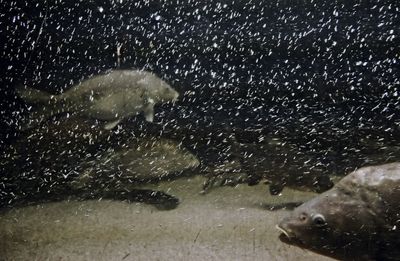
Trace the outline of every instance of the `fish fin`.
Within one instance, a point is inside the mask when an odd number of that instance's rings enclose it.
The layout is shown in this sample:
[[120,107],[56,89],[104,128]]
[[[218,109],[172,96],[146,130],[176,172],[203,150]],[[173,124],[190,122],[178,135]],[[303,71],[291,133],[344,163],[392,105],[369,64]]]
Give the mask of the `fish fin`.
[[149,102],[149,103],[145,105],[144,110],[144,114],[146,121],[151,122],[153,122],[154,118],[154,102]]
[[33,111],[30,112],[29,115],[22,119],[20,125],[20,130],[25,131],[33,128],[41,123],[45,120],[53,116],[61,113],[65,111],[65,107],[61,99],[58,99],[59,95],[52,95],[44,91],[39,90],[31,88],[21,85],[15,87],[15,90],[19,97],[23,99],[27,103],[31,104],[36,105]]
[[33,111],[30,112],[29,115],[22,119],[20,125],[20,130],[25,131],[33,128],[41,123],[45,120],[55,115],[63,112],[64,110],[63,106],[58,102],[57,95],[52,95],[44,91],[39,90],[21,85],[16,86],[15,90],[19,97],[23,99],[27,103],[31,104],[36,105]]
[[51,101],[55,96],[43,91],[21,85],[17,86],[16,86],[15,90],[19,97],[23,99],[26,102],[30,104],[46,104],[51,103]]
[[109,123],[105,124],[104,129],[109,130],[113,129],[114,128],[119,124],[121,120],[119,119],[114,121],[108,122]]

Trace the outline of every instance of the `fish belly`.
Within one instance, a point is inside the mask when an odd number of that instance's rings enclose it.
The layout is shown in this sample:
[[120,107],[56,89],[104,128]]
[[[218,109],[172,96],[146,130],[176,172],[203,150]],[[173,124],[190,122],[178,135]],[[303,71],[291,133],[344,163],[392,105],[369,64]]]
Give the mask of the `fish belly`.
[[93,101],[89,107],[86,110],[82,111],[85,114],[90,117],[102,120],[112,120],[126,118],[124,117],[135,115],[139,113],[143,110],[143,106],[142,102],[138,101],[131,101],[130,103],[121,95],[110,95],[112,96],[105,97],[101,99]]

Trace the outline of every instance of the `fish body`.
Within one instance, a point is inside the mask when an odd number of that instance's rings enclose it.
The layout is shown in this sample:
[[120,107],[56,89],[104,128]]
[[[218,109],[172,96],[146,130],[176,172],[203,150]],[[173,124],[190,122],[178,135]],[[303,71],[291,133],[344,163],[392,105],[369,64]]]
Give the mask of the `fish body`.
[[[243,135],[240,130],[236,129],[234,134],[229,128],[216,131],[211,130],[205,134],[209,137],[200,140],[201,135],[197,134],[196,137],[200,141],[195,144],[205,144],[205,148],[209,148],[210,133],[214,133],[216,137],[213,139],[221,141],[210,147],[219,149],[219,151],[226,151],[231,154],[225,158],[226,160],[218,162],[213,162],[203,170],[208,178],[203,187],[203,192],[210,191],[212,188],[226,185],[233,186],[243,183],[250,185],[256,185],[261,182],[269,184],[269,191],[271,195],[280,195],[285,187],[289,187],[298,190],[312,191],[321,193],[333,187],[334,184],[329,175],[324,170],[313,164],[311,156],[305,154],[298,150],[290,143],[281,141],[277,138],[272,138],[266,137],[259,141],[243,142],[243,136],[250,138],[256,135],[254,133],[250,133]],[[236,135],[239,132],[242,137],[238,139]],[[219,152],[218,156],[224,155]]]
[[361,168],[349,174],[336,184],[332,189],[321,194],[298,207],[278,224],[277,228],[283,232],[281,236],[282,241],[342,260],[400,260],[400,178],[400,163],[390,163],[382,165],[366,167]]
[[151,204],[161,209],[171,209],[177,207],[180,200],[166,192],[155,189],[141,188],[151,183],[156,183],[162,180],[170,180],[187,175],[196,175],[196,171],[188,170],[197,167],[200,163],[197,157],[180,143],[174,140],[148,134],[142,135],[141,130],[133,130],[128,127],[118,131],[104,131],[96,124],[96,120],[77,117],[65,117],[56,124],[45,123],[20,135],[14,143],[6,148],[0,159],[0,210],[44,202],[63,200],[70,198],[89,199],[98,199],[127,200],[131,202],[143,202]]
[[284,187],[289,187],[298,190],[315,191],[313,192],[321,193],[333,187],[333,183],[331,179],[324,170],[317,165],[312,156],[301,152],[292,143],[284,142],[277,138],[267,138],[261,142],[255,143],[244,143],[236,146],[240,154],[241,164],[246,173],[249,173],[248,184],[251,185],[257,184],[262,180],[266,180],[269,185],[269,190],[271,195],[278,195],[283,191]]
[[188,150],[172,140],[164,139],[143,139],[139,140],[133,139],[128,142],[122,147],[115,150],[109,150],[105,152],[99,157],[91,161],[85,162],[80,166],[81,172],[80,176],[72,182],[74,187],[96,189],[101,188],[102,190],[105,183],[107,187],[112,187],[112,189],[134,185],[156,182],[180,175],[183,171],[196,168],[200,163],[197,157]]
[[167,83],[151,72],[136,70],[114,70],[102,75],[98,75],[85,80],[72,87],[64,93],[57,95],[51,95],[41,91],[24,87],[16,89],[21,98],[30,103],[42,105],[39,109],[33,112],[30,116],[26,125],[23,129],[28,129],[36,125],[44,120],[61,113],[68,112],[91,118],[107,121],[105,129],[111,129],[123,119],[137,114],[143,111],[147,121],[152,122],[154,117],[154,105],[160,103],[177,100],[179,93],[175,90]]

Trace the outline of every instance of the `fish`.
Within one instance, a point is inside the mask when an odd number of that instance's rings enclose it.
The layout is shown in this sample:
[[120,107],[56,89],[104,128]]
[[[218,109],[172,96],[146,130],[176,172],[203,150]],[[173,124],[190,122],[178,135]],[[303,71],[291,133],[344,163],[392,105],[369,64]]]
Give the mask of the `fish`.
[[115,188],[117,187],[150,183],[156,183],[179,175],[185,170],[197,168],[200,164],[199,159],[191,152],[176,141],[163,138],[143,138],[137,139],[133,138],[124,142],[124,146],[114,149],[110,149],[100,155],[89,161],[85,161],[80,167],[81,174],[73,182],[75,188],[96,188],[101,187],[105,184],[109,187]]
[[116,200],[124,200],[144,202],[152,205],[159,209],[167,210],[176,208],[180,202],[178,198],[162,191],[141,188],[141,186],[152,183],[155,184],[161,181],[174,179],[182,176],[185,171],[192,170],[199,166],[200,162],[196,156],[177,142],[172,140],[162,138],[152,139],[143,139],[135,140],[125,141],[125,145],[117,149],[111,149],[98,156],[93,160],[84,162],[78,169],[79,175],[67,186],[81,198],[85,199],[106,198]]
[[198,174],[194,169],[201,163],[193,151],[186,148],[180,141],[146,133],[139,129],[132,129],[127,123],[119,131],[103,131],[101,126],[96,125],[96,120],[79,117],[63,117],[58,124],[47,122],[35,128],[23,133],[13,143],[6,147],[0,157],[0,210],[40,203],[71,199],[87,200],[94,199],[126,200],[130,202],[143,202],[163,210],[176,208],[179,204],[179,198],[155,187],[159,181],[167,181],[186,176]]
[[147,122],[153,122],[154,118],[154,106],[159,103],[172,102],[177,101],[179,94],[176,90],[163,80],[151,72],[140,70],[112,70],[107,73],[102,75],[97,75],[82,81],[59,95],[53,95],[43,91],[23,86],[17,86],[16,91],[20,98],[30,104],[39,105],[37,109],[31,112],[21,125],[21,129],[25,130],[33,128],[45,120],[62,113],[70,113],[105,121],[107,122],[103,127],[108,130],[112,129],[123,119],[143,112]]
[[281,220],[276,227],[281,231],[280,240],[286,243],[311,250],[320,254],[332,257],[339,260],[377,260],[381,261],[392,260],[400,260],[400,177],[400,162],[394,162],[386,164],[364,167],[360,168],[344,177],[331,189],[302,204]]
[[264,141],[253,144],[241,144],[239,148],[241,148],[243,156],[241,160],[243,167],[249,175],[248,184],[253,185],[257,184],[262,180],[266,180],[269,185],[269,191],[271,195],[280,195],[285,187],[289,187],[293,189],[311,191],[321,193],[333,187],[334,184],[330,177],[317,163],[314,157],[305,153],[300,150],[293,144],[283,141],[277,137],[267,137]]
[[[303,190],[321,193],[333,187],[334,184],[330,176],[321,167],[317,165],[314,158],[310,155],[308,155],[299,150],[292,144],[284,142],[277,138],[267,138],[256,143],[241,143],[236,138],[232,138],[229,143],[232,156],[239,166],[235,166],[232,171],[225,171],[224,175],[218,174],[222,180],[221,184],[230,184],[233,186],[238,183],[246,183],[251,186],[259,184],[262,181],[268,185],[270,195],[277,195],[281,194],[284,188],[287,187],[298,190]],[[206,186],[210,186],[209,181]]]

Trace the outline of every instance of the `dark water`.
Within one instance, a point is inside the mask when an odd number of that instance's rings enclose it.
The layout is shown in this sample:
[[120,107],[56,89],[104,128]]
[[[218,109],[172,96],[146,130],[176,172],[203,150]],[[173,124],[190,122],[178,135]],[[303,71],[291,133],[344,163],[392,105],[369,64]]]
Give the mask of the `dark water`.
[[[2,62],[1,81],[1,147],[6,148],[20,138],[16,122],[20,114],[26,114],[27,106],[14,94],[14,86],[19,83],[58,94],[84,78],[116,68],[135,68],[151,70],[167,81],[181,93],[183,98],[174,106],[166,105],[157,107],[156,121],[164,123],[163,131],[177,137],[177,133],[187,146],[206,162],[222,162],[235,156],[241,158],[243,165],[265,170],[269,166],[259,162],[271,161],[271,149],[266,141],[276,138],[287,144],[281,158],[290,157],[294,169],[300,166],[306,169],[317,166],[324,172],[342,174],[359,166],[397,160],[400,155],[398,150],[400,117],[399,94],[400,44],[399,40],[400,6],[399,1],[260,1],[49,1],[0,1],[4,7],[0,25],[3,43],[0,48]],[[238,152],[225,137],[233,135],[241,145]],[[118,45],[122,45],[120,65],[115,51]],[[194,143],[190,138],[194,134],[200,136]],[[283,159],[273,167],[289,163]]]

